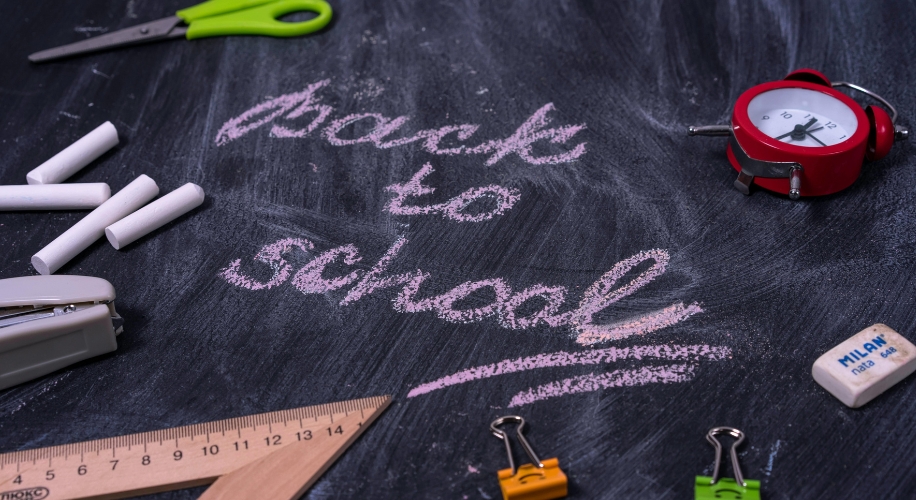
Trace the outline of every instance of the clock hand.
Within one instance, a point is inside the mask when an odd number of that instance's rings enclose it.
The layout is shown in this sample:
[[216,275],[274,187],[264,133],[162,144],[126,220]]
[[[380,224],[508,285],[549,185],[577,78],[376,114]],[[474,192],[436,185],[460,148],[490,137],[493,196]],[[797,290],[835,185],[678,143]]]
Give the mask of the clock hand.
[[[806,135],[814,140],[823,146],[826,146],[826,144],[821,141],[808,131],[806,131]],[[818,130],[820,129],[815,129]]]
[[782,135],[775,138],[776,140],[780,140],[786,137],[791,136],[792,140],[800,140],[804,139],[805,135],[810,127],[817,122],[817,118],[812,118],[807,124],[803,125],[799,124],[795,125],[792,131]]
[[791,131],[787,133],[782,135],[775,138],[776,140],[780,140],[786,137],[791,136],[794,132],[794,128],[793,131]]

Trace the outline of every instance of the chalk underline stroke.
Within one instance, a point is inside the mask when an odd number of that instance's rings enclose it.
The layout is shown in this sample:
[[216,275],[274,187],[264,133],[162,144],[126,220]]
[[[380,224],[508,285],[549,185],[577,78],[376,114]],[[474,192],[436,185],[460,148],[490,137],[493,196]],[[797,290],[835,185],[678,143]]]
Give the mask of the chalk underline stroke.
[[594,373],[553,382],[523,391],[515,395],[511,400],[507,407],[516,407],[556,397],[580,393],[590,392],[612,388],[646,385],[652,383],[681,383],[691,381],[695,373],[696,364],[675,364],[662,366],[646,366],[636,369],[623,369],[601,374]]
[[657,359],[673,361],[723,360],[731,355],[731,351],[728,347],[703,345],[674,345],[651,345],[627,347],[615,347],[579,352],[560,351],[513,359],[507,359],[494,363],[470,368],[415,387],[409,391],[407,398],[411,398],[448,387],[502,375],[543,368],[610,363],[627,359],[643,360],[648,359]]

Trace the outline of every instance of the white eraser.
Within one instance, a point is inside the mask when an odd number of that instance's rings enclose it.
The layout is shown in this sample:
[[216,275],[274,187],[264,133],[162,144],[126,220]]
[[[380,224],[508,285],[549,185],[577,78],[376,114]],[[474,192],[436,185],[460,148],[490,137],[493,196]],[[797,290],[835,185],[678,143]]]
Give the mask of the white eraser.
[[120,249],[168,223],[202,204],[205,196],[202,188],[192,183],[188,183],[137,211],[105,228],[105,234],[108,240],[115,249]]
[[110,198],[110,187],[105,183],[82,183],[78,184],[21,185],[0,186],[0,211],[25,210],[74,210],[96,208]]
[[117,131],[111,122],[106,122],[95,129],[27,174],[27,184],[54,184],[59,183],[71,176],[94,160],[119,143]]
[[884,324],[876,324],[858,333],[829,351],[816,360],[811,371],[815,381],[849,407],[858,408],[873,399],[916,370],[916,346]]
[[106,227],[130,214],[158,195],[158,187],[152,179],[145,175],[141,175],[136,179],[82,219],[32,257],[31,262],[33,266],[40,274],[47,275],[53,273],[103,235]]

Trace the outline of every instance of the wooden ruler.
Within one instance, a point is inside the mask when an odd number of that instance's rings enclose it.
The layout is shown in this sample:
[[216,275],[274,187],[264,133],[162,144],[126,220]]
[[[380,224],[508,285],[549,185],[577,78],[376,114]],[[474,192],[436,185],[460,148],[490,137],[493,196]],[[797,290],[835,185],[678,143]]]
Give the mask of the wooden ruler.
[[265,494],[267,483],[300,488],[303,493],[390,403],[391,396],[379,396],[253,415],[78,443],[0,454],[0,500],[57,500],[91,498],[113,499],[208,484],[238,469],[239,475],[230,474],[205,493],[206,498],[230,498],[241,480],[263,471],[272,474],[297,473],[295,478],[261,476],[257,491]]

